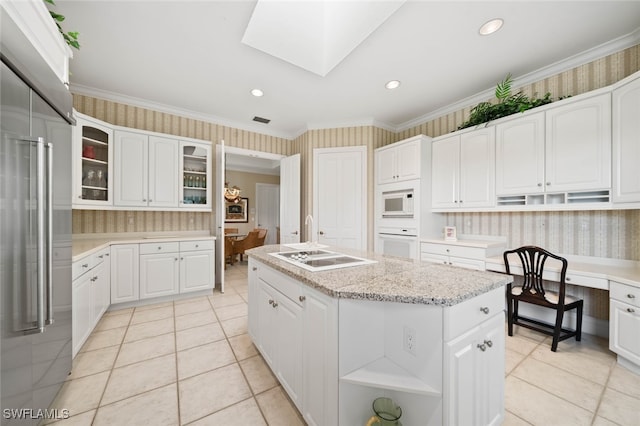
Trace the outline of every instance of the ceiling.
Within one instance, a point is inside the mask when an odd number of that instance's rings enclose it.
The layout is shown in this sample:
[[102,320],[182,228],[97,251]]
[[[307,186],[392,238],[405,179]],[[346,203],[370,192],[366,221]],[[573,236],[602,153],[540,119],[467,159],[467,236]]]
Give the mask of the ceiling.
[[[583,62],[640,42],[640,1],[497,1],[406,1],[323,76],[245,44],[242,40],[257,1],[191,1],[141,0],[137,1],[57,0],[55,10],[67,17],[63,25],[66,31],[79,31],[81,48],[71,61],[71,87],[74,92],[187,116],[233,127],[291,139],[309,129],[364,125],[374,125],[396,131],[416,125],[460,100],[479,100],[478,95],[485,95],[509,72],[514,76],[516,86],[534,78],[562,71]],[[491,36],[480,36],[478,30],[483,23],[497,16],[505,20],[503,28]],[[401,86],[394,90],[385,89],[385,83],[393,79],[401,80]],[[269,125],[252,121],[254,115],[270,119]],[[257,98],[249,93],[254,88],[262,89],[264,96]]]

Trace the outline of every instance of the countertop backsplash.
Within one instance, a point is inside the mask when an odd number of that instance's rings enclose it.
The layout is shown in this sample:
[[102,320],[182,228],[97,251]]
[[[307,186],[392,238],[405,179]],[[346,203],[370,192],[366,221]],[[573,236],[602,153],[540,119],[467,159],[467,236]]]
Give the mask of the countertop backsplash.
[[210,231],[212,224],[213,216],[212,212],[183,212],[161,211],[81,210],[74,209],[72,219],[72,234],[107,234],[137,232],[193,231]]

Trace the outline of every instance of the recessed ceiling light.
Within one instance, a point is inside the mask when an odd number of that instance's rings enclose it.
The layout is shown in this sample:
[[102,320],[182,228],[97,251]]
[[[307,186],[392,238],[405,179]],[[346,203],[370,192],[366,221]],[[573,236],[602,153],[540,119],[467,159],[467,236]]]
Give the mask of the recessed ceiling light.
[[497,31],[501,28],[504,22],[502,19],[498,18],[489,21],[485,23],[480,27],[479,31],[480,35],[489,35],[496,32]]
[[397,80],[391,80],[385,84],[385,87],[388,89],[395,89],[399,87],[401,83]]
[[258,89],[252,89],[251,92],[252,95],[256,97],[262,97],[264,94],[262,90]]

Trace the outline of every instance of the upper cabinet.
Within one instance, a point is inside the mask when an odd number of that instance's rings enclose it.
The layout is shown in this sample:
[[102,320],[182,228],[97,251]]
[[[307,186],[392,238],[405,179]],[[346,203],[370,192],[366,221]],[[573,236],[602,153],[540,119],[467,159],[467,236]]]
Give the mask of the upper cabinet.
[[493,127],[485,127],[480,129],[434,140],[432,144],[432,208],[437,211],[465,208],[492,207],[495,203],[495,135]]
[[421,177],[421,143],[424,137],[418,136],[407,140],[401,143],[397,143],[390,146],[381,148],[375,151],[375,165],[377,180],[377,184],[382,184],[398,182],[407,180],[418,179]]
[[77,122],[74,139],[74,207],[95,209],[186,210],[211,210],[211,202],[212,150],[209,142],[192,140],[161,134],[112,126],[81,114],[76,113]]
[[76,125],[73,130],[73,204],[81,207],[92,206],[108,206],[113,205],[112,164],[113,152],[113,130],[100,123],[80,114],[76,114]]
[[638,170],[640,162],[640,78],[636,77],[624,83],[613,91],[612,109],[613,113],[613,199],[614,203],[623,203],[640,202],[640,180]]

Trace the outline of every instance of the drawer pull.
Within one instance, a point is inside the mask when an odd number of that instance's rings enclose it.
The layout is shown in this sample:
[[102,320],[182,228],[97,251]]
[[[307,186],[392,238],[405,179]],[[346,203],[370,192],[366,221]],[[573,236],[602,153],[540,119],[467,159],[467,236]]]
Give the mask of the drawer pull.
[[104,258],[104,254],[97,257],[100,259],[103,259]]
[[632,299],[636,298],[635,297],[635,295],[633,294],[627,294],[627,298]]
[[491,340],[485,340],[484,342],[487,346],[487,347],[491,348],[493,344]]
[[635,311],[635,310],[631,308],[627,308],[627,312],[632,313],[636,312]]
[[570,277],[566,277],[565,280],[566,281],[568,282],[572,280],[571,279]]
[[480,310],[481,311],[485,314],[489,314],[490,311],[488,307],[481,307]]
[[274,303],[272,305],[273,308],[275,308],[279,305],[278,304],[275,300]]
[[477,344],[477,346],[480,350],[484,352],[485,350],[486,352],[486,346],[483,342],[483,344]]
[[274,303],[274,300],[273,299],[269,299],[268,303],[271,305],[275,304]]
[[194,246],[197,248],[200,246],[197,244]]
[[90,265],[87,264],[82,264],[82,268],[86,268]]
[[299,300],[300,302],[304,302],[306,300],[306,296],[302,295],[300,297],[299,295]]
[[160,246],[156,249],[160,250],[163,248]]
[[258,268],[254,266],[253,268],[252,266],[252,270],[255,271],[258,269]]

